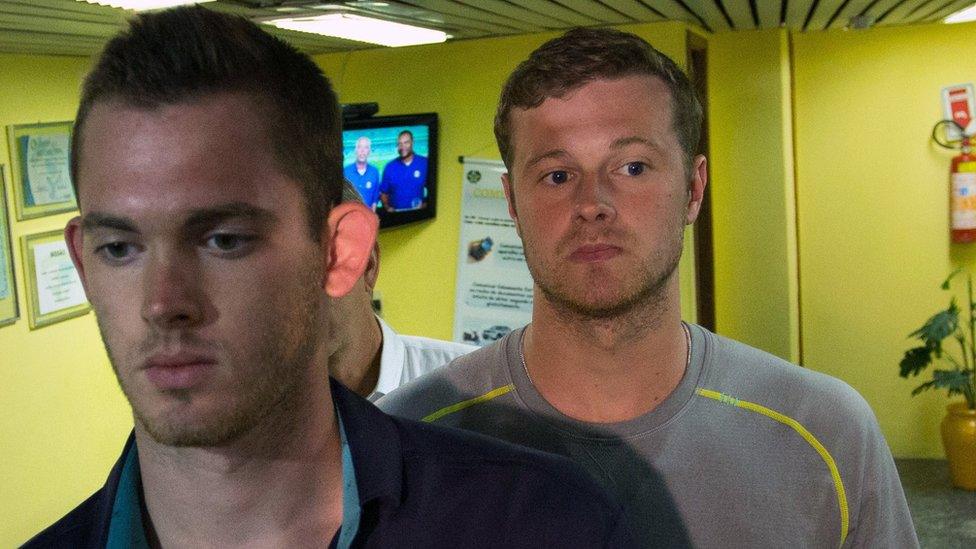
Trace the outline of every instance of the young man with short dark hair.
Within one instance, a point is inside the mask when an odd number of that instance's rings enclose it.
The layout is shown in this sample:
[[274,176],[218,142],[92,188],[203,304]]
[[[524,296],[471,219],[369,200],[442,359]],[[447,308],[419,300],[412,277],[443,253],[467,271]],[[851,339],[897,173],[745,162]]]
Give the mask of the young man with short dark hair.
[[342,176],[339,109],[331,86],[309,58],[243,19],[197,7],[140,15],[125,32],[110,41],[83,88],[71,161],[81,213],[64,230],[71,254],[91,302],[115,373],[133,410],[135,428],[105,486],[61,520],[26,544],[30,547],[313,547],[627,546],[629,535],[618,508],[572,464],[478,437],[388,417],[328,377],[328,345],[323,335],[329,299],[345,295],[361,276],[375,238],[377,217],[362,204],[339,203]]

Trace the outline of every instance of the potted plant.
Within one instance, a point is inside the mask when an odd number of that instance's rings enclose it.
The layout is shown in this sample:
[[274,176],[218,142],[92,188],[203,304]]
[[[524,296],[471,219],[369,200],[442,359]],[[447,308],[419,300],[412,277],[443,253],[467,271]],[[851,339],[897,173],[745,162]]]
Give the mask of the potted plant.
[[[969,490],[976,490],[976,303],[974,299],[972,275],[966,273],[967,304],[961,312],[955,296],[951,297],[948,308],[937,313],[927,320],[922,327],[911,333],[909,337],[918,339],[922,344],[906,351],[900,363],[900,377],[917,376],[930,365],[937,364],[949,367],[939,369],[933,368],[931,378],[911,391],[913,396],[930,389],[945,389],[950,396],[961,394],[964,400],[950,403],[941,426],[942,438],[953,484],[958,487]],[[950,290],[950,283],[961,270],[956,270],[942,284],[942,290]]]

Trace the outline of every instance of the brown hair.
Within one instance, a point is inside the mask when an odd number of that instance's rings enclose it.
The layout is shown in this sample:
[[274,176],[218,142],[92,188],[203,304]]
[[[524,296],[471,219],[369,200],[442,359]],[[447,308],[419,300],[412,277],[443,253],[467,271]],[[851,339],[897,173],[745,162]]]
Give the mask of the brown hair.
[[322,225],[332,205],[340,200],[343,179],[342,166],[341,120],[337,98],[328,81],[311,59],[283,41],[265,32],[246,19],[198,7],[186,7],[141,14],[131,21],[129,28],[109,41],[83,86],[71,148],[71,171],[77,197],[82,136],[86,119],[95,103],[116,100],[136,107],[150,109],[222,92],[243,92],[253,96],[265,123],[279,170],[302,185],[313,238],[318,239]]
[[528,109],[538,107],[548,98],[559,98],[595,80],[644,75],[658,78],[665,83],[671,94],[673,127],[685,155],[686,170],[690,170],[700,137],[702,121],[702,107],[687,76],[673,61],[636,35],[611,29],[577,28],[547,42],[531,53],[529,58],[518,65],[503,87],[494,123],[494,130],[500,153],[507,167],[512,168],[513,152],[511,146],[510,113],[515,108]]

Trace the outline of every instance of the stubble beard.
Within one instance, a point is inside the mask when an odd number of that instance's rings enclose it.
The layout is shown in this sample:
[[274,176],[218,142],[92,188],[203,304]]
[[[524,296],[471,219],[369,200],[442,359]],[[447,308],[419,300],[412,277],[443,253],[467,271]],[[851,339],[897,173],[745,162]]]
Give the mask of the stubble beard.
[[640,316],[640,324],[655,324],[654,319],[666,302],[669,284],[677,270],[683,247],[684,226],[679,225],[671,245],[653,252],[632,276],[637,282],[628,289],[607,299],[586,299],[586,293],[599,281],[589,281],[580,288],[578,281],[569,280],[562,276],[559,269],[530,260],[531,254],[526,246],[526,257],[530,272],[542,295],[553,308],[556,315],[572,322],[604,321],[636,316]]
[[[237,398],[229,406],[213,416],[190,424],[175,418],[151,416],[120,372],[120,364],[106,335],[109,329],[98,317],[98,325],[111,363],[121,388],[132,408],[135,420],[153,440],[162,445],[177,447],[215,447],[229,444],[247,434],[273,414],[286,419],[302,407],[304,384],[313,358],[320,343],[320,320],[322,313],[317,301],[320,297],[315,282],[319,274],[313,274],[303,285],[308,291],[284,310],[289,310],[292,318],[290,323],[284,323],[280,316],[269,314],[262,319],[263,326],[257,333],[257,341],[250,345],[260,353],[250,359],[243,357],[250,365],[232,364],[252,375],[246,379],[234,377],[234,387],[222,389],[236,393]],[[165,337],[153,331],[139,348],[150,351],[166,344]],[[189,405],[194,396],[194,390],[166,391],[167,396]],[[193,336],[182,336],[185,343],[194,344]],[[220,357],[234,356],[222,351],[217,344]]]

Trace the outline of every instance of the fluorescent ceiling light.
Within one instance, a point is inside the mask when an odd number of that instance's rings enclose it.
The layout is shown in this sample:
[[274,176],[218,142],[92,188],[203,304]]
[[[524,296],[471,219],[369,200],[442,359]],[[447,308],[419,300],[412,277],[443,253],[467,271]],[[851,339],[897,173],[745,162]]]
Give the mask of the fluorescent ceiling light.
[[950,15],[943,20],[944,23],[961,23],[976,20],[976,4],[961,10]]
[[96,4],[136,11],[142,11],[168,8],[183,5],[210,2],[215,0],[79,0],[92,4]]
[[384,20],[343,13],[303,17],[283,18],[263,21],[280,28],[341,38],[393,47],[444,42],[447,38],[447,34],[443,32]]

